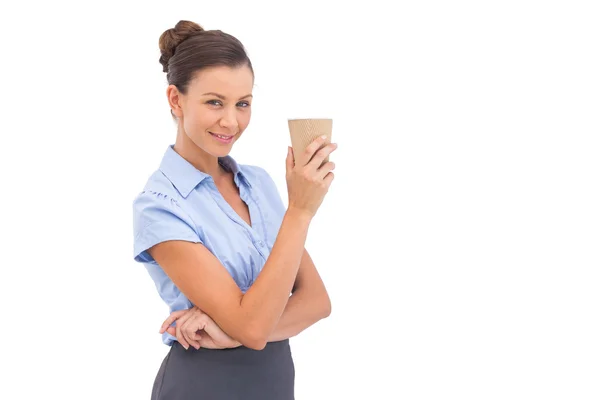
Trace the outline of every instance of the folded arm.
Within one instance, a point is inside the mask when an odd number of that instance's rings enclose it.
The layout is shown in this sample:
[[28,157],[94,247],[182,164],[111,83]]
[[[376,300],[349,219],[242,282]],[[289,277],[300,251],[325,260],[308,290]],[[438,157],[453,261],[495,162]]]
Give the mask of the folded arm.
[[259,350],[264,348],[271,334],[275,329],[286,307],[298,273],[311,218],[304,213],[288,209],[284,217],[282,224],[270,255],[256,280],[244,295],[233,279],[215,256],[204,245],[178,240],[161,242],[148,250],[151,255],[180,290],[190,301],[207,314],[232,338],[247,347]]
[[304,250],[294,288],[283,313],[280,318],[275,329],[271,333],[268,338],[269,342],[284,340],[295,336],[320,320],[329,316],[331,312],[331,302],[324,284],[308,252]]
[[[321,319],[328,317],[331,311],[331,303],[325,287],[308,252],[304,250],[296,280],[290,297],[282,315],[273,331],[268,337],[268,342],[280,341],[295,336]],[[159,333],[167,332],[176,337],[181,344],[187,349],[190,345],[198,349],[202,347],[215,348],[227,348],[236,347],[242,344],[231,338],[205,313],[196,306],[188,310],[175,311],[164,321]],[[176,323],[175,327],[170,325]]]

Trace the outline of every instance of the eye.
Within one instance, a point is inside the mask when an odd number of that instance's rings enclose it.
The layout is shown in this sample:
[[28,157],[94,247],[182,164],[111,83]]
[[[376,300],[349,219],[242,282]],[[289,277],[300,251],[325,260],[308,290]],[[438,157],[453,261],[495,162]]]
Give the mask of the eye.
[[250,103],[246,101],[242,101],[237,104],[238,108],[239,107],[245,108],[250,107]]
[[208,103],[206,104],[212,104],[210,105],[218,106],[222,105],[221,101],[219,100],[210,100],[206,102]]

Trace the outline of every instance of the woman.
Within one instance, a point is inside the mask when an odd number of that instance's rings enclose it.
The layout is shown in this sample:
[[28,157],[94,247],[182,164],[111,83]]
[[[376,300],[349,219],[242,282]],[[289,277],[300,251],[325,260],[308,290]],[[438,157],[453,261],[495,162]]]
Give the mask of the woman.
[[180,21],[175,27],[164,32],[160,38],[161,62],[169,84],[166,95],[177,126],[176,144],[168,146],[158,170],[152,174],[134,202],[134,260],[144,263],[162,298],[173,312],[161,329],[163,342],[171,347],[157,374],[152,393],[152,399],[238,399],[285,400],[294,398],[294,367],[288,339],[330,314],[330,300],[313,262],[304,247],[310,224],[333,180],[334,163],[322,161],[338,146],[317,138],[302,154],[295,154],[288,148],[286,175],[289,202],[285,207],[269,174],[261,167],[238,164],[228,153],[250,122],[254,72],[242,44],[234,37],[220,31],[205,31],[194,22]]

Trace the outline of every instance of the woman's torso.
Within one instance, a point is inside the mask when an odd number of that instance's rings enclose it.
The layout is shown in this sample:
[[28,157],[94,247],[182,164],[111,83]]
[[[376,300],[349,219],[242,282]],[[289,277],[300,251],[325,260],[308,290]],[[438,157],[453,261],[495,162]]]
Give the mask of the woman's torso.
[[[142,193],[139,194],[134,202],[135,215],[142,214],[147,210],[175,204],[193,230],[197,240],[216,256],[234,280],[241,291],[245,293],[253,283],[264,266],[277,236],[285,209],[273,180],[262,168],[237,164],[230,156],[219,160],[224,168],[232,172],[234,181],[243,204],[235,204],[235,197],[230,193],[226,193],[227,201],[223,196],[210,176],[198,171],[180,156],[169,145],[159,169],[149,179]],[[143,263],[154,282],[159,294],[172,311],[189,308],[192,304],[179,290],[159,266],[142,247],[138,248],[137,232],[134,255],[136,261]],[[137,231],[151,222],[141,219],[133,221]],[[164,344],[170,344],[176,339],[166,332],[163,337]],[[244,209],[246,205],[251,224],[243,219]],[[160,221],[154,224],[160,226]]]

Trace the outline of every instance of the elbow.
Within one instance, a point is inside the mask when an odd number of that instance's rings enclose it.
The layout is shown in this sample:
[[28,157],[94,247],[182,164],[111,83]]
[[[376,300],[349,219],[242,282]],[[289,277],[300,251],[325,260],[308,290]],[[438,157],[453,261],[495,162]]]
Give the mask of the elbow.
[[329,296],[325,296],[325,297],[322,303],[322,311],[321,318],[323,319],[328,317],[331,315],[332,307],[331,302]]
[[248,328],[244,333],[244,337],[240,341],[244,346],[254,350],[258,350],[258,351],[262,350],[266,347],[267,341],[268,343],[267,335],[263,334],[260,330],[252,328]]
[[254,339],[254,340],[247,342],[249,343],[245,346],[247,347],[254,350],[260,351],[264,349],[266,347],[267,341],[262,339]]

